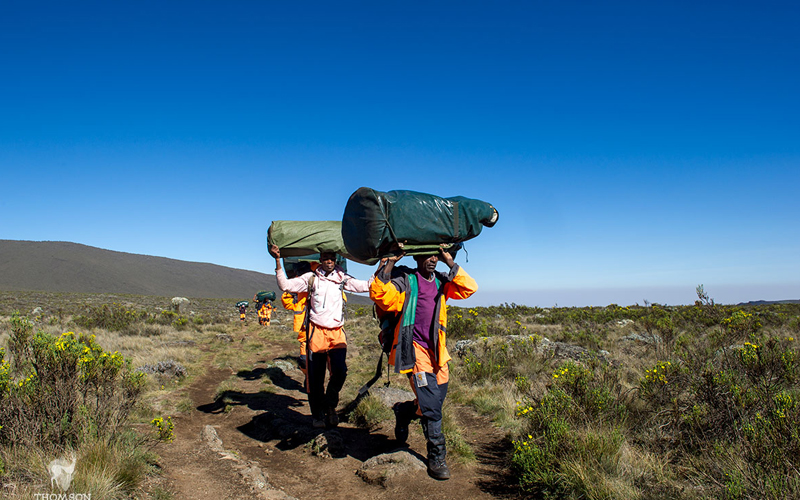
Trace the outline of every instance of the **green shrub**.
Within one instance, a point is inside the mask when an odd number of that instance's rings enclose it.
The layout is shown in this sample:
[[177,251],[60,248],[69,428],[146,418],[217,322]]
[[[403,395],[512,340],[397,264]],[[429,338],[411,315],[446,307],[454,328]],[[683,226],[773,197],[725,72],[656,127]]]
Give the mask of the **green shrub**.
[[11,372],[9,362],[0,357],[0,426],[0,441],[37,446],[74,446],[87,437],[101,437],[113,440],[127,418],[144,386],[144,376],[133,372],[130,362],[116,352],[108,353],[97,344],[93,336],[77,335],[70,331],[57,337],[40,331],[28,337],[25,345],[17,351],[29,354],[29,364],[14,363],[23,368]]
[[[724,306],[712,301],[700,286],[698,300],[693,306],[619,306],[545,309],[508,305],[485,308],[451,309],[447,333],[452,339],[482,337],[451,365],[454,375],[453,396],[504,425],[512,440],[511,467],[523,491],[539,498],[800,498],[800,394],[796,332],[800,330],[800,304],[773,304],[761,306]],[[560,362],[539,351],[533,337],[511,342],[505,335],[524,335],[539,324],[559,327],[542,331],[591,349],[601,347],[611,350],[612,365],[595,359]],[[664,340],[656,344],[608,342],[619,334],[616,321],[633,319],[636,330],[643,329]],[[519,401],[514,415],[509,415],[506,395]]]
[[479,337],[487,335],[487,321],[483,318],[479,318],[479,311],[475,308],[465,309],[448,305],[448,315],[447,334],[449,339],[463,339]]
[[179,315],[173,311],[169,310],[162,310],[159,315],[155,317],[152,321],[159,324],[165,325],[169,325],[176,321],[179,317]]
[[514,441],[514,451],[511,458],[512,468],[522,489],[549,498],[608,498],[616,496],[600,486],[604,481],[586,481],[593,475],[619,475],[618,454],[625,437],[618,428],[627,418],[628,411],[617,369],[593,359],[586,364],[570,361],[562,363],[551,375],[551,381],[543,395],[528,402],[519,402],[516,415],[526,421],[527,427],[522,438]]
[[366,317],[372,314],[372,307],[358,306],[352,308],[348,308],[348,312],[352,310],[353,317]]
[[30,339],[33,334],[33,325],[27,319],[20,316],[17,310],[12,315],[10,322],[11,330],[8,341],[9,353],[13,362],[11,369],[20,372],[24,370],[26,365],[30,363]]
[[116,303],[88,307],[84,314],[77,315],[73,319],[76,325],[89,329],[94,328],[100,328],[112,331],[121,331],[136,322],[146,320],[148,316],[146,312],[129,309],[118,303]]
[[368,394],[365,398],[361,399],[356,407],[348,417],[349,421],[362,428],[369,429],[374,428],[382,422],[393,418],[393,412],[388,408],[377,398]]
[[761,324],[757,318],[755,318],[753,314],[740,310],[736,310],[731,315],[731,316],[722,320],[722,324],[724,329],[730,338],[743,338],[756,332],[761,326]]

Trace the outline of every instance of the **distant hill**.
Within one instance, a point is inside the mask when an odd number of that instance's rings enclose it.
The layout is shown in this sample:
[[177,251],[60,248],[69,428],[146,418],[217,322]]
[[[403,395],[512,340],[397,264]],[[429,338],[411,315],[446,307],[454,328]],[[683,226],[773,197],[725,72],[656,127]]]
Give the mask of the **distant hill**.
[[796,304],[800,303],[800,300],[789,300],[769,301],[760,300],[756,301],[751,301],[744,303],[740,303],[736,305],[758,306],[761,305],[786,304]]
[[[277,281],[274,275],[204,263],[190,262],[166,258],[112,251],[70,242],[46,242],[0,240],[0,290],[88,293],[116,293],[142,295],[246,299],[251,298],[256,291],[264,289],[278,291]],[[354,303],[369,303],[369,299],[365,297],[353,296]]]

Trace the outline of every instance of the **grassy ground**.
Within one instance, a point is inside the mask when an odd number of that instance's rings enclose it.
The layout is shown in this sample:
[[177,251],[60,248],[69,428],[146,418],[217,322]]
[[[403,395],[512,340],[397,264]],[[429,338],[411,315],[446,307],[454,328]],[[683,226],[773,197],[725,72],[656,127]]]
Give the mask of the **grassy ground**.
[[[475,455],[463,438],[455,406],[468,405],[487,416],[509,437],[508,463],[521,493],[543,498],[786,498],[799,496],[800,416],[796,338],[800,335],[800,305],[774,305],[751,307],[720,306],[701,294],[696,305],[683,307],[646,306],[542,309],[512,305],[467,309],[450,307],[448,333],[451,352],[458,340],[479,340],[461,356],[454,355],[445,426],[452,458],[468,463]],[[20,311],[36,330],[55,339],[65,332],[92,334],[105,353],[120,352],[135,368],[150,367],[137,404],[114,439],[95,438],[49,445],[19,446],[0,435],[0,478],[22,498],[51,489],[46,464],[55,458],[70,454],[93,466],[78,473],[73,483],[97,498],[169,498],[168,493],[147,479],[159,475],[153,447],[170,416],[190,411],[195,405],[182,390],[213,361],[234,371],[250,369],[239,356],[228,356],[219,335],[242,337],[243,348],[256,352],[266,339],[289,336],[290,315],[279,308],[273,318],[285,327],[271,328],[258,339],[239,324],[233,300],[192,300],[188,313],[172,313],[170,298],[112,295],[0,293],[0,345],[11,351],[14,311]],[[348,310],[348,379],[342,394],[342,407],[354,399],[360,386],[373,376],[378,356],[377,327],[369,307],[353,306]],[[368,428],[393,419],[393,414],[372,398],[365,398],[348,418]],[[543,348],[547,340],[581,346],[588,352],[578,359],[562,358]],[[406,377],[390,374],[391,386],[408,389]],[[182,367],[185,373],[157,372],[158,367]],[[23,376],[10,367],[10,383],[18,384]],[[226,389],[224,382],[216,389],[221,395]],[[162,429],[152,423],[161,417]]]
[[[509,463],[523,491],[542,498],[791,498],[799,497],[800,419],[796,336],[800,333],[800,308],[796,304],[749,307],[720,306],[702,295],[695,306],[673,307],[662,306],[540,309],[513,306],[451,311],[451,346],[456,338],[484,339],[454,364],[453,397],[492,417],[514,440]],[[540,351],[545,338],[585,346],[590,352],[578,360],[560,358]]]
[[[173,313],[170,298],[137,296],[40,293],[26,292],[1,292],[0,297],[0,347],[5,347],[11,382],[19,388],[13,398],[7,390],[3,404],[7,408],[12,400],[20,409],[33,413],[32,402],[45,401],[44,389],[33,395],[23,395],[19,384],[30,371],[25,372],[13,362],[12,346],[15,335],[13,313],[18,310],[34,332],[41,332],[42,338],[61,339],[65,331],[94,336],[94,341],[106,356],[103,360],[117,353],[129,361],[131,369],[152,368],[142,377],[143,387],[136,397],[136,404],[124,417],[122,432],[89,432],[79,435],[74,433],[57,442],[26,444],[9,436],[9,422],[0,422],[6,429],[0,428],[0,470],[5,494],[21,498],[31,498],[38,493],[60,493],[60,489],[51,487],[47,464],[57,458],[76,458],[82,465],[73,479],[71,491],[91,493],[93,498],[164,498],[169,496],[158,488],[145,489],[146,477],[158,474],[157,458],[151,450],[160,439],[169,439],[169,429],[162,423],[161,434],[153,421],[167,422],[171,415],[191,410],[194,403],[176,395],[200,373],[209,358],[207,347],[215,345],[215,336],[237,328],[238,315],[231,300],[192,300],[190,310],[183,314]],[[7,412],[3,416],[9,421],[16,418]],[[173,367],[163,372],[158,371],[159,367]]]

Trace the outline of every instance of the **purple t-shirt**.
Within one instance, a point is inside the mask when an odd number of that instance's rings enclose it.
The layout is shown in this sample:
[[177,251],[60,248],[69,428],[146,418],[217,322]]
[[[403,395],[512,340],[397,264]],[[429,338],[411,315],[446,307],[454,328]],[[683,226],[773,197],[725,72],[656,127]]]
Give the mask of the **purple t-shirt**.
[[428,281],[418,272],[416,273],[418,284],[418,296],[413,335],[413,340],[426,349],[430,349],[432,345],[431,338],[431,327],[433,323],[436,304],[436,297],[438,293],[436,285],[436,280]]

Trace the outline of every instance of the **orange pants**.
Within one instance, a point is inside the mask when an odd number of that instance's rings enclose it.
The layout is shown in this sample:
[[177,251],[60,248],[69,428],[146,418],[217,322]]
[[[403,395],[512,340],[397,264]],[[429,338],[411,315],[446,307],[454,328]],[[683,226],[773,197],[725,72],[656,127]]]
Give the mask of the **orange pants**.
[[[415,351],[415,364],[412,370],[412,374],[421,373],[419,372],[431,373],[435,375],[439,385],[449,382],[449,369],[447,363],[442,367],[434,366],[434,352],[430,349],[426,349],[415,342],[413,344]],[[412,380],[412,387],[414,385]]]
[[[308,385],[309,403],[312,415],[316,419],[322,418],[326,412],[335,411],[339,401],[339,394],[344,384],[347,373],[346,358],[347,348],[345,334],[343,328],[327,329],[311,323],[309,327],[310,333],[310,340],[307,347],[310,351],[307,363],[309,368]],[[325,377],[326,369],[330,372],[327,387],[325,387]]]
[[[415,357],[415,364],[409,377],[409,381],[416,398],[417,405],[416,412],[418,416],[424,416],[433,420],[441,420],[441,409],[447,390],[447,385],[449,381],[449,369],[447,364],[441,367],[434,365],[434,350],[424,348],[414,341]],[[425,386],[418,388],[419,382],[418,378],[422,378],[425,382]],[[427,374],[431,374],[430,381]]]
[[345,333],[342,327],[332,329],[324,328],[312,323],[308,326],[311,331],[311,339],[309,347],[312,352],[326,352],[332,349],[344,348],[347,346]]

